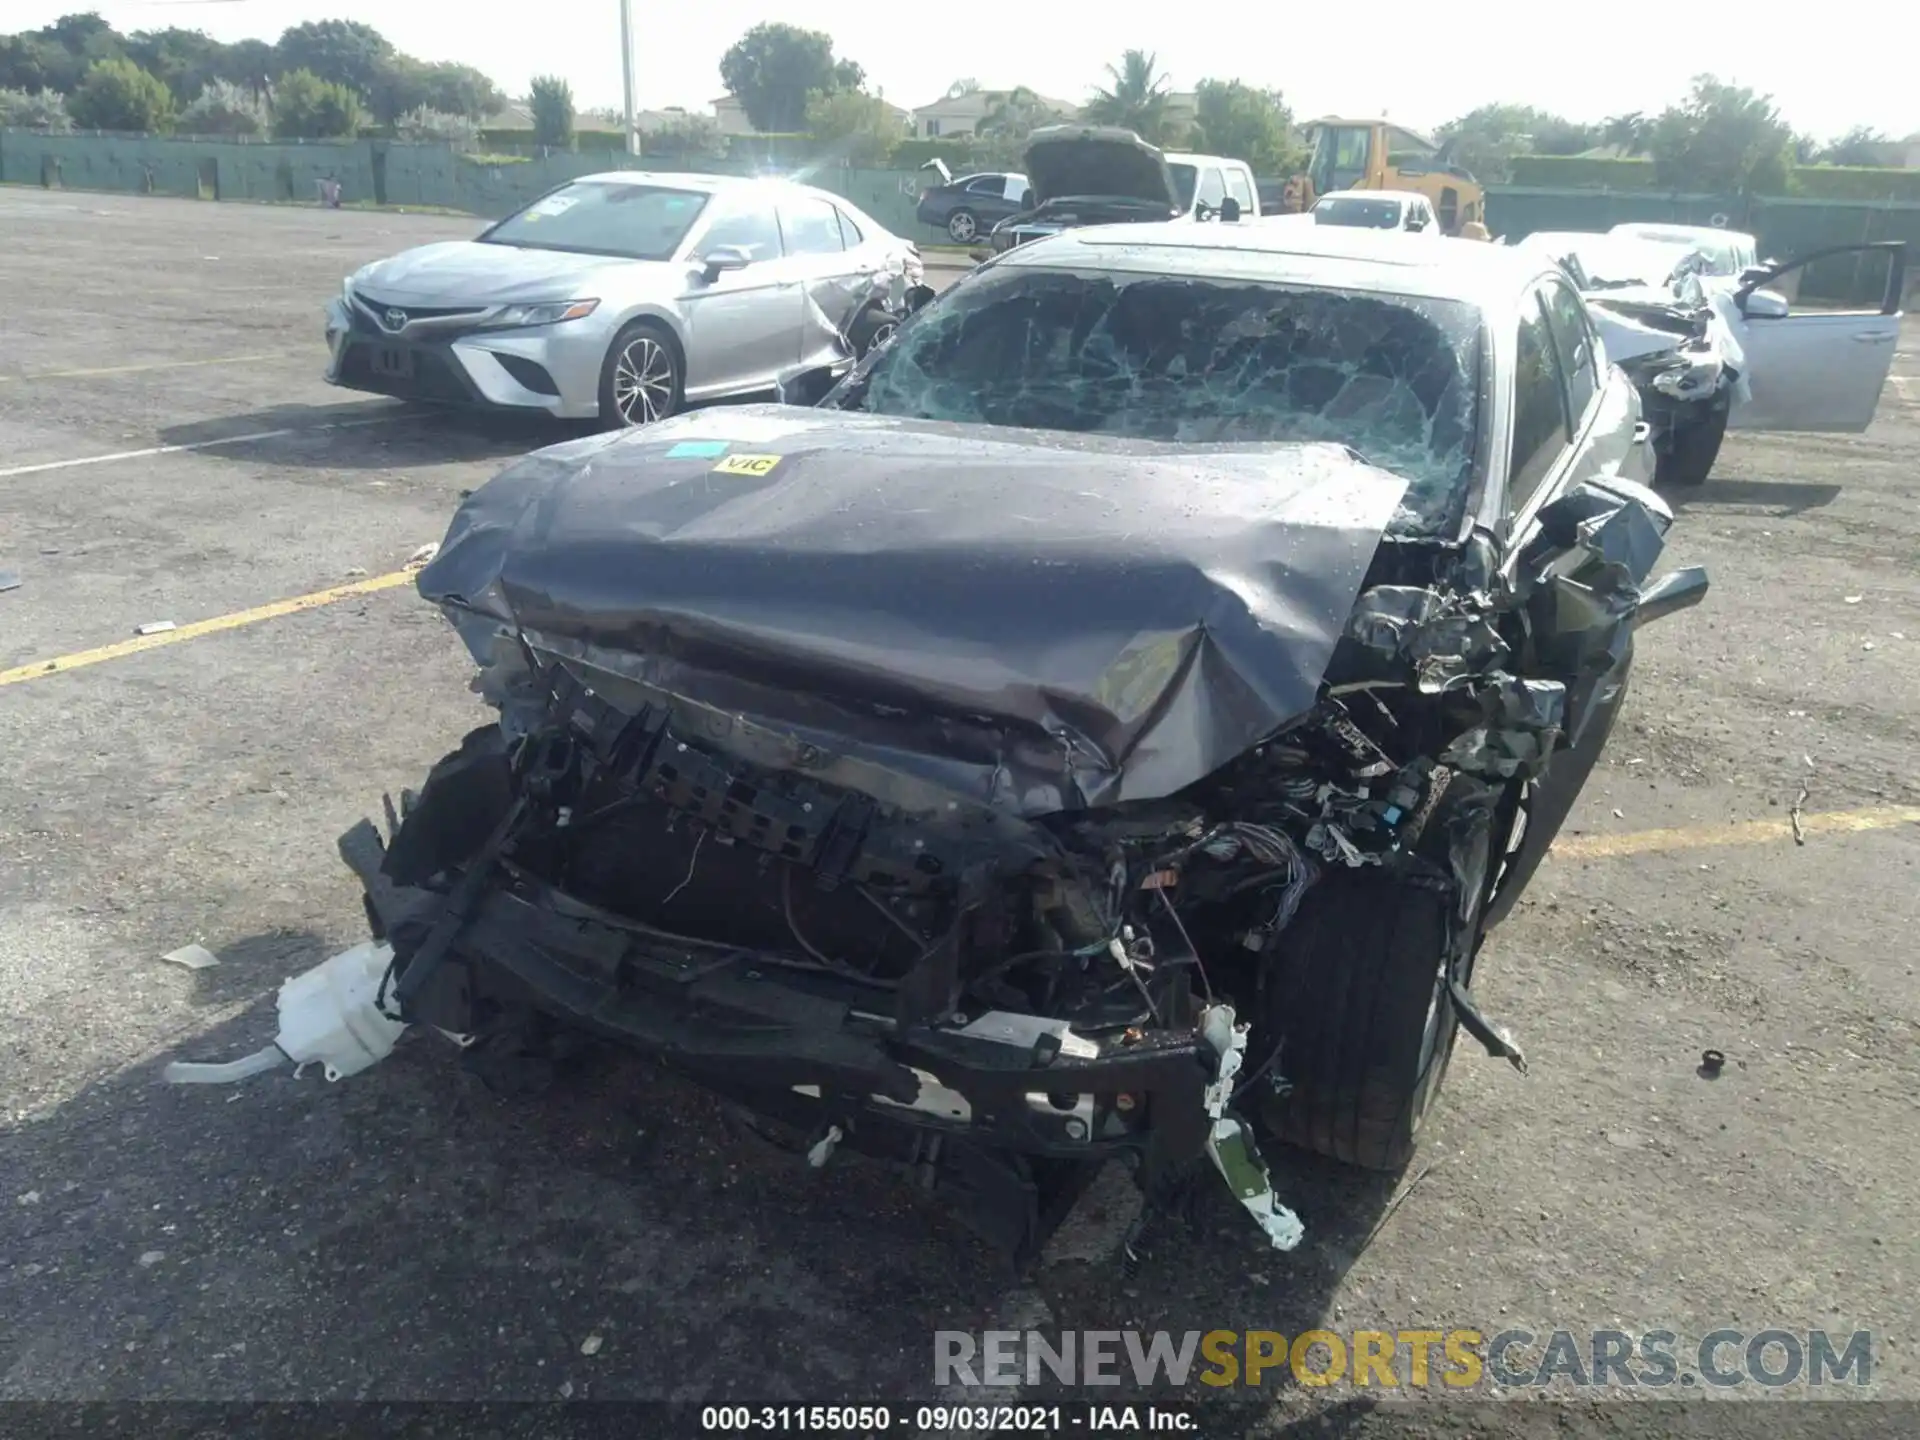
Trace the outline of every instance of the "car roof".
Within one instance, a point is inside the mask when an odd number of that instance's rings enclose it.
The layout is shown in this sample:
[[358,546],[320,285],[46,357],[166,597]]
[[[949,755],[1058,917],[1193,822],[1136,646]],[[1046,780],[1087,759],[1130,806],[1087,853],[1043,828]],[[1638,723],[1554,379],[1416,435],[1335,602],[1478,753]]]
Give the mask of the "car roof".
[[1490,311],[1516,303],[1535,280],[1558,272],[1547,258],[1477,241],[1447,239],[1412,245],[1404,234],[1339,227],[1280,225],[1254,221],[1205,226],[1177,222],[1083,227],[1036,239],[998,256],[988,265],[1077,268],[1249,279],[1469,302]]
[[1333,191],[1318,198],[1316,205],[1334,201],[1363,201],[1373,199],[1386,199],[1407,202],[1428,203],[1428,198],[1423,192],[1390,188]]
[[1621,235],[1632,235],[1648,238],[1647,232],[1658,231],[1682,235],[1694,240],[1712,240],[1729,244],[1753,243],[1756,237],[1746,232],[1737,232],[1717,227],[1653,221],[1617,223],[1609,233]]
[[1170,164],[1176,163],[1199,164],[1219,164],[1245,166],[1246,162],[1223,156],[1186,152],[1170,152],[1164,152],[1164,159]]
[[698,192],[747,191],[757,187],[771,191],[786,190],[822,196],[843,203],[842,197],[782,176],[740,176],[685,172],[658,172],[619,170],[577,176],[567,183],[618,183],[640,185],[655,185]]

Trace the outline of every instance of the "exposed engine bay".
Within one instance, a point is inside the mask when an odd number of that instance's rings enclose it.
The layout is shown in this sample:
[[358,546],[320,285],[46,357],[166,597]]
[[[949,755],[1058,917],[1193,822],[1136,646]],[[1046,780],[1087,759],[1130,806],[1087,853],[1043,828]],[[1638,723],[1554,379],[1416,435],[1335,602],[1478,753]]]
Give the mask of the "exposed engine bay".
[[1288,1106],[1317,1017],[1299,1007],[1300,925],[1340,928],[1331,896],[1352,876],[1431,898],[1438,925],[1422,982],[1490,1052],[1523,1066],[1518,1045],[1481,1016],[1466,989],[1478,940],[1551,840],[1525,825],[1530,787],[1616,703],[1635,625],[1705,591],[1698,573],[1642,591],[1671,514],[1634,480],[1575,488],[1511,564],[1484,533],[1455,545],[1384,538],[1406,484],[1326,444],[1183,455],[1180,492],[1167,486],[1172,446],[752,407],[674,419],[635,435],[558,446],[523,459],[466,501],[419,589],[446,610],[481,666],[475,689],[499,712],[394,806],[340,839],[391,965],[378,987],[384,1014],[473,1042],[556,1022],[638,1046],[798,1135],[815,1166],[844,1146],[903,1165],[1016,1255],[1032,1255],[1100,1159],[1126,1157],[1158,1214],[1198,1171],[1216,1171],[1276,1248],[1301,1239],[1254,1138],[1262,1113]]

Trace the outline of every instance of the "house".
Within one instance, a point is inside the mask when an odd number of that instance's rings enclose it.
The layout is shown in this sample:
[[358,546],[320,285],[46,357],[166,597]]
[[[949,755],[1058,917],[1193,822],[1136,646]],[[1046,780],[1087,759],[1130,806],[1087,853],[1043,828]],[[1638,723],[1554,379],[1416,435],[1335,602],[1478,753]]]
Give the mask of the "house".
[[742,102],[735,96],[729,93],[710,102],[715,122],[722,136],[751,135],[758,133],[756,128],[748,118]]
[[[913,110],[910,118],[912,134],[917,138],[928,139],[974,135],[981,123],[994,114],[1013,92],[1009,90],[970,89],[959,94],[952,94]],[[1076,116],[1080,108],[1076,103],[1037,95],[1038,102],[1068,118]]]

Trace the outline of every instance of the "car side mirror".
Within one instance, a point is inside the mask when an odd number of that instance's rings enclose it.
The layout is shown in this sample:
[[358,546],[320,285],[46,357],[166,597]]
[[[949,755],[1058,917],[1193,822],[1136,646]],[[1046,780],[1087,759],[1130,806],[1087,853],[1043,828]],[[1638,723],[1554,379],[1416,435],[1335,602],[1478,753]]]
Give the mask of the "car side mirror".
[[1219,212],[1219,216],[1222,221],[1229,223],[1239,222],[1242,213],[1240,205],[1235,198],[1229,196],[1222,202]]
[[1708,574],[1703,567],[1696,566],[1673,570],[1643,590],[1634,617],[1635,628],[1699,604],[1709,590]]
[[722,273],[741,270],[749,266],[752,257],[742,247],[723,245],[708,251],[702,259],[703,270],[708,280],[716,279]]
[[1035,204],[1035,192],[1029,188],[1023,191],[1018,202],[1023,209],[1031,209]]
[[1790,312],[1789,302],[1777,292],[1763,289],[1757,289],[1745,293],[1742,299],[1741,312],[1750,318],[1786,318]]
[[1421,218],[1416,216],[1409,219],[1406,229],[1412,232],[1421,232],[1426,228],[1425,221]]

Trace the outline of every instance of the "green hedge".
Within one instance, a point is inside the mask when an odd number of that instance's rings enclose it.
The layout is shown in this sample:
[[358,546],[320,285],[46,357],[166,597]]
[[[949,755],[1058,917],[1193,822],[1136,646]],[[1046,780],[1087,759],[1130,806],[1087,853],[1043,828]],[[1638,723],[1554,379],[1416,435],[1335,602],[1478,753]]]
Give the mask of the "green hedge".
[[1653,161],[1645,159],[1573,156],[1522,155],[1511,160],[1511,183],[1518,186],[1549,188],[1568,187],[1619,190],[1649,190],[1658,188]]
[[1920,202],[1920,170],[1815,165],[1796,167],[1791,174],[1787,192],[1791,196],[1834,200]]

